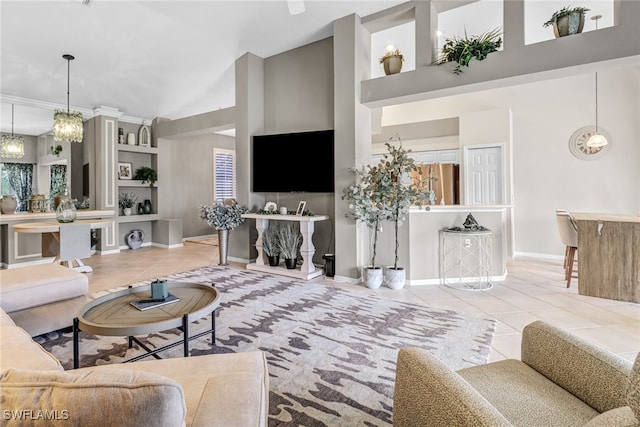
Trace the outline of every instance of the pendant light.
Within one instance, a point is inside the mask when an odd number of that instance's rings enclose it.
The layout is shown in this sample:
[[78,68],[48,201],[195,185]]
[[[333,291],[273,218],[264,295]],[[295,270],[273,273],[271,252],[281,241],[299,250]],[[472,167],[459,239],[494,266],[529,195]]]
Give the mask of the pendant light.
[[53,136],[55,141],[65,141],[81,143],[83,139],[83,118],[81,112],[70,112],[69,105],[70,69],[70,61],[76,59],[71,54],[65,54],[62,56],[68,63],[67,96],[67,111],[60,110],[56,110],[54,114],[54,123]]
[[[600,148],[606,146],[608,142],[605,136],[598,132],[598,77],[596,71],[595,76],[595,95],[596,113],[595,117],[596,119],[595,132],[588,140],[586,144],[589,147],[596,148]],[[596,31],[598,28],[598,21],[603,15],[595,15],[590,18],[595,21]]]
[[14,104],[11,105],[12,110],[11,115],[12,119],[11,122],[11,135],[3,135],[1,144],[0,155],[5,158],[11,158],[18,159],[24,157],[24,139],[22,136],[18,136],[14,135]]
[[599,148],[603,147],[608,144],[607,138],[598,131],[598,77],[596,71],[595,76],[595,104],[596,108],[595,113],[595,132],[588,140],[586,144],[589,147],[595,148]]

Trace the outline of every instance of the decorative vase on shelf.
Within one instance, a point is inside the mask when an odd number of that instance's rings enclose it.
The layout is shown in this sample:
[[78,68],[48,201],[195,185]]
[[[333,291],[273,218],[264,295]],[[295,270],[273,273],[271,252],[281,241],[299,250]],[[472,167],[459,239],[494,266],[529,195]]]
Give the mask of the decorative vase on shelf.
[[127,136],[127,144],[130,145],[136,145],[135,133],[128,133]]
[[77,213],[75,206],[71,199],[67,196],[68,197],[62,199],[56,209],[56,220],[61,223],[69,223],[75,221]]
[[230,230],[217,230],[218,236],[219,258],[219,265],[224,266],[228,265],[227,257],[228,253],[228,248],[229,234]]
[[146,214],[151,214],[152,212],[152,207],[151,203],[149,199],[145,199],[144,201],[143,208],[143,213]]
[[122,128],[118,128],[118,143],[120,144],[124,144],[125,142],[124,129]]
[[132,208],[125,208],[124,207],[123,212],[125,216],[130,216],[132,213]]
[[383,62],[383,66],[385,74],[386,75],[396,74],[401,72],[402,66],[402,59],[398,56],[390,56],[385,58]]
[[144,214],[144,210],[143,203],[138,203],[137,208],[137,213],[140,215]]
[[14,214],[17,208],[17,199],[15,196],[11,195],[6,195],[2,197],[0,204],[0,210],[2,214]]

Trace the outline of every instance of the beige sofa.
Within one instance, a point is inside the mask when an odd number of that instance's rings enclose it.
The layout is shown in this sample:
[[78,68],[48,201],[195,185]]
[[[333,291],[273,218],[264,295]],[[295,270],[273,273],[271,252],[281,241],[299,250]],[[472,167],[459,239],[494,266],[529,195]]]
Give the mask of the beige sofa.
[[0,306],[13,320],[16,324],[24,329],[33,337],[48,332],[72,326],[73,319],[80,308],[87,302],[88,282],[87,276],[74,270],[55,263],[37,265],[5,270],[0,270]]
[[521,360],[505,360],[465,369],[455,372],[427,352],[419,349],[401,349],[398,356],[394,397],[393,423],[395,427],[414,426],[542,426],[547,427],[556,426],[623,427],[640,426],[640,354],[633,366],[630,362],[585,340],[542,321],[535,321],[523,330]]
[[0,310],[0,415],[3,426],[26,425],[94,426],[101,425],[136,426],[266,426],[268,410],[268,372],[263,352],[236,353],[157,360],[85,368],[65,372],[59,362],[32,339],[25,330],[17,326],[4,311]]

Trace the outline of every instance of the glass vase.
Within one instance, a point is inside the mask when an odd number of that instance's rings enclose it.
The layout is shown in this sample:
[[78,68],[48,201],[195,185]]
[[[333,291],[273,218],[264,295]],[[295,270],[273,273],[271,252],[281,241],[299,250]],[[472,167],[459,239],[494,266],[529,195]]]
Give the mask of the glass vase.
[[75,221],[77,214],[75,206],[71,199],[67,197],[60,201],[56,210],[56,220],[61,223],[69,223]]

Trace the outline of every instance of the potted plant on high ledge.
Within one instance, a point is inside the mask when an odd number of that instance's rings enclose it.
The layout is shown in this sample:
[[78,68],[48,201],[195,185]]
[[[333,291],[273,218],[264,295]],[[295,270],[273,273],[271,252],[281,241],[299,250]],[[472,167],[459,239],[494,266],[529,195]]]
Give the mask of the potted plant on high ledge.
[[451,62],[457,63],[453,70],[454,74],[458,75],[463,73],[462,67],[469,67],[470,61],[474,58],[479,61],[485,60],[489,53],[497,51],[500,47],[502,43],[501,32],[499,28],[484,33],[479,36],[468,36],[465,30],[465,35],[461,38],[455,37],[446,39],[441,51],[440,57],[435,61],[434,65],[439,65]]
[[395,74],[400,72],[402,68],[402,64],[404,60],[404,56],[400,53],[399,49],[395,49],[390,45],[385,53],[380,59],[379,57],[379,63],[383,64],[385,75]]
[[381,189],[379,188],[380,181],[379,166],[374,166],[368,165],[360,169],[352,169],[356,176],[356,183],[344,189],[342,199],[351,202],[349,207],[352,211],[346,215],[352,218],[368,227],[370,231],[371,259],[371,263],[363,268],[363,280],[366,286],[371,289],[376,289],[380,287],[383,281],[383,271],[381,267],[376,265],[376,261],[378,234],[382,229],[382,223],[387,220],[391,219],[389,212],[384,209]]
[[554,36],[557,38],[580,33],[582,32],[584,25],[584,20],[586,12],[591,10],[584,7],[573,7],[567,6],[553,13],[550,19],[543,24],[543,27],[553,26]]
[[220,260],[218,265],[228,265],[227,259],[229,235],[230,231],[234,229],[244,222],[243,214],[248,212],[247,206],[242,206],[232,199],[222,203],[216,203],[212,205],[200,205],[200,218],[216,229],[218,234],[218,243]]
[[[405,283],[405,268],[398,265],[399,257],[398,252],[399,248],[398,229],[402,224],[410,206],[417,206],[421,208],[429,199],[430,191],[426,190],[426,178],[422,171],[421,167],[417,166],[413,158],[409,157],[410,150],[403,148],[401,138],[396,133],[390,140],[398,139],[398,147],[387,142],[386,146],[388,151],[380,162],[378,169],[378,189],[380,196],[381,209],[389,214],[390,220],[394,225],[395,240],[394,265],[387,268],[385,282],[391,289],[401,289]],[[412,174],[414,178],[410,179]]]

